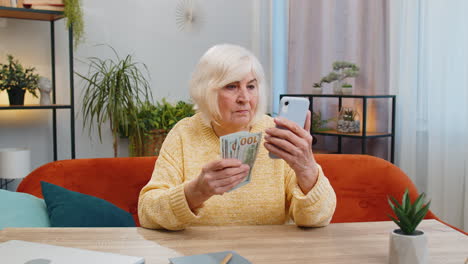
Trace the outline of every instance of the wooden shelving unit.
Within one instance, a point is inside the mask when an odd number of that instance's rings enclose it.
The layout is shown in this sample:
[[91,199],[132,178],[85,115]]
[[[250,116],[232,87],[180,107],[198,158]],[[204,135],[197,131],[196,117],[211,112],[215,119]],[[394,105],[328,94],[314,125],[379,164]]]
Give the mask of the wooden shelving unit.
[[25,19],[29,20],[46,21],[54,21],[60,19],[64,17],[63,12],[57,11],[41,10],[35,9],[17,8],[0,6],[0,17],[6,18]]

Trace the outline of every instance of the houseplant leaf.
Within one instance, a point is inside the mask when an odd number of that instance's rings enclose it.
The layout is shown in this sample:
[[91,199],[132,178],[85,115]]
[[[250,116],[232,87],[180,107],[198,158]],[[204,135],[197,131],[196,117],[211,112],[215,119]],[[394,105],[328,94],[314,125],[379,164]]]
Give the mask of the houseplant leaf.
[[87,126],[89,135],[91,135],[93,124],[97,124],[98,132],[100,141],[102,142],[102,135],[101,126],[108,121],[113,137],[113,142],[114,156],[117,157],[118,141],[119,133],[128,134],[130,127],[134,129],[135,133],[139,133],[139,123],[137,117],[138,111],[138,107],[144,101],[148,101],[152,96],[149,88],[149,84],[144,75],[141,68],[148,70],[144,64],[133,61],[133,57],[129,55],[122,59],[118,54],[115,49],[109,46],[112,50],[115,57],[107,59],[102,59],[95,57],[88,58],[89,62],[88,75],[75,73],[85,81],[82,112],[83,114],[83,129]]

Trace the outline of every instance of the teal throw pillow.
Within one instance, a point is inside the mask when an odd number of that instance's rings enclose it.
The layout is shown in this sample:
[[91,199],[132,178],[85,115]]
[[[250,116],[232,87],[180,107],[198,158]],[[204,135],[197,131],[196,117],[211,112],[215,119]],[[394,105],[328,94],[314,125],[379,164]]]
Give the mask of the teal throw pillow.
[[25,193],[14,192],[6,190],[0,189],[0,230],[9,227],[50,227],[50,224],[45,203],[43,200],[32,195]]
[[104,200],[96,197],[72,191],[62,187],[49,183],[41,181],[42,192],[46,204],[50,222],[52,227],[135,227],[135,223],[131,214]]

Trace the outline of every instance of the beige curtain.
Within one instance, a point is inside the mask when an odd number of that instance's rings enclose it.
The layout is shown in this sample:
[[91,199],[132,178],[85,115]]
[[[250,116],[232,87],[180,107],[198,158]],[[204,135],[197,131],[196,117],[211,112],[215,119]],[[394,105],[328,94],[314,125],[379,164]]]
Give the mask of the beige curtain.
[[[294,0],[289,2],[290,8],[289,18],[288,83],[287,93],[304,94],[310,94],[313,82],[318,82],[322,77],[330,72],[332,63],[340,60],[349,61],[357,64],[361,69],[360,75],[350,82],[353,86],[354,94],[388,94],[389,89],[388,80],[389,57],[387,44],[388,32],[388,3],[384,0]],[[384,99],[368,100],[368,131],[389,131],[389,120],[390,103]],[[320,110],[324,118],[333,118],[338,114],[337,99],[321,99],[314,102],[314,111]],[[368,153],[390,160],[388,145],[391,139],[374,139],[368,141]],[[352,139],[343,139],[343,150],[352,153],[361,153],[360,140]],[[329,137],[319,137],[317,148],[334,149],[337,140]],[[362,119],[362,100],[348,99],[343,102],[344,106],[354,106],[360,113]],[[332,93],[332,85],[324,85],[323,93]],[[329,126],[333,127],[335,122],[330,122]]]

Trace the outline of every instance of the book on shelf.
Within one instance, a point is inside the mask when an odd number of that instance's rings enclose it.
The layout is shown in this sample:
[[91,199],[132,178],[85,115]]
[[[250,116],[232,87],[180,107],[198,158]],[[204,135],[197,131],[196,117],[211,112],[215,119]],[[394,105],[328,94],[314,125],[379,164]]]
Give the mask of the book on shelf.
[[9,7],[11,7],[11,3],[10,0],[0,0],[0,6]]
[[23,4],[30,5],[64,5],[64,4],[63,0],[23,0]]
[[62,5],[31,5],[30,8],[33,9],[43,10],[60,11],[64,11],[64,6]]

